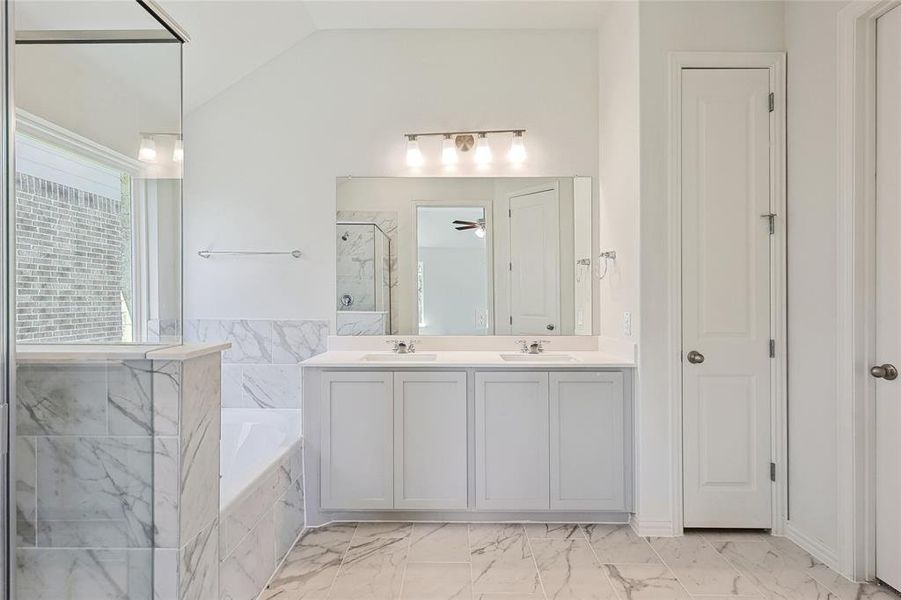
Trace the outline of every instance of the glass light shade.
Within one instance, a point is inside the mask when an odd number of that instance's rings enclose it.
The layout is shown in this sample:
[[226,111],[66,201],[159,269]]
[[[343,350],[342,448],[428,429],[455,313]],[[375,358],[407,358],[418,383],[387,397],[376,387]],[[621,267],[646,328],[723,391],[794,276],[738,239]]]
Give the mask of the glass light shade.
[[491,162],[492,156],[491,149],[485,134],[480,134],[477,140],[474,159],[477,164],[481,165],[485,165]]
[[453,165],[458,163],[458,157],[455,141],[451,136],[446,136],[443,141],[442,148],[442,163],[445,165]]
[[408,166],[413,167],[421,167],[424,163],[424,159],[420,149],[418,141],[415,137],[408,138],[406,154],[406,161]]
[[474,234],[475,232],[476,237],[481,238],[485,238],[486,236],[486,231],[483,225],[482,227],[476,228]]
[[147,162],[153,162],[156,158],[156,146],[153,139],[145,136],[141,140],[138,156],[139,160]]
[[515,133],[508,154],[508,160],[512,163],[520,163],[524,162],[527,156],[526,150],[524,144],[523,133]]
[[183,162],[184,156],[183,139],[176,139],[173,149],[172,160],[175,162]]

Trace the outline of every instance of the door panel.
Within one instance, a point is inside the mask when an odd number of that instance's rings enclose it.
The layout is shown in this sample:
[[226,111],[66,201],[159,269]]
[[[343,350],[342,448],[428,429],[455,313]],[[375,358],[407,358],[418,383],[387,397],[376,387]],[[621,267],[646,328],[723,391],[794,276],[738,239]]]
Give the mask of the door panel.
[[467,507],[467,407],[466,374],[461,372],[400,372],[394,374],[395,448],[395,508],[422,509],[458,509]]
[[511,334],[558,335],[560,328],[559,220],[558,194],[556,189],[510,196],[510,274],[511,330]]
[[[682,96],[682,232],[684,524],[689,527],[771,527],[770,440],[770,239],[767,219],[760,217],[770,212],[769,73],[766,69],[684,69]],[[696,365],[683,358],[688,351],[699,351],[705,359]]]
[[321,504],[323,509],[372,509],[393,508],[393,413],[392,372],[372,372],[334,373],[324,372],[322,376],[321,399]]
[[550,373],[550,509],[555,510],[625,510],[624,453],[624,412],[623,373],[596,372],[592,373]]
[[476,504],[477,509],[506,510],[545,510],[549,508],[548,373],[522,372],[489,372],[476,374],[475,422]]
[[[886,363],[901,365],[901,242],[898,233],[901,229],[901,177],[898,170],[901,165],[901,75],[901,8],[896,8],[877,19],[877,100],[876,151],[877,159],[876,198],[876,360],[879,364]],[[901,470],[901,380],[878,380],[876,385],[876,576],[897,589],[901,589]]]

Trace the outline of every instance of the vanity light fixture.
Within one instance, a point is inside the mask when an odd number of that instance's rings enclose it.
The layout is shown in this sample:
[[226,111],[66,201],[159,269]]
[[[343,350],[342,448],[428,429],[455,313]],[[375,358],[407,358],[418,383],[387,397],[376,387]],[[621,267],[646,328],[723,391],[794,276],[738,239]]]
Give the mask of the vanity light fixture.
[[458,163],[458,155],[455,140],[451,134],[445,134],[442,146],[442,163],[447,166],[451,166]]
[[408,166],[413,167],[421,167],[424,163],[424,159],[419,146],[417,135],[407,135],[406,161]]
[[478,130],[412,133],[403,134],[407,140],[406,149],[406,162],[409,167],[422,167],[425,163],[425,159],[419,145],[418,138],[423,137],[441,136],[443,139],[441,149],[441,163],[446,166],[453,166],[459,162],[461,153],[465,154],[474,149],[473,158],[477,165],[484,166],[492,162],[492,153],[488,138],[489,135],[512,134],[513,138],[507,158],[512,164],[520,164],[526,160],[527,156],[524,141],[525,129],[505,129],[501,130]]
[[138,155],[139,160],[146,162],[151,162],[155,161],[157,156],[155,143],[152,137],[147,134],[143,134],[141,140]]
[[184,158],[184,152],[183,141],[181,138],[177,138],[174,144],[172,158],[173,162],[183,162]]
[[492,156],[491,149],[487,139],[487,135],[484,133],[479,133],[476,144],[474,159],[478,165],[486,165],[491,162]]
[[523,137],[523,131],[514,132],[510,149],[508,153],[508,159],[511,163],[518,164],[524,162],[527,157]]

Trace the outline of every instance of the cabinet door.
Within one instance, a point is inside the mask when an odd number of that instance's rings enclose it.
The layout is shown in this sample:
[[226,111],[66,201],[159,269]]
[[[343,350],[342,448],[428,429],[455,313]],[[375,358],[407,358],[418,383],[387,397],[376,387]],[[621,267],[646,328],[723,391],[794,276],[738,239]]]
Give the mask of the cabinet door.
[[618,372],[560,372],[550,374],[550,507],[555,510],[625,510],[624,456],[624,397],[623,374]]
[[476,374],[475,420],[476,504],[477,509],[504,510],[548,510],[549,503],[548,374],[531,372],[490,372]]
[[395,508],[412,509],[458,509],[467,507],[467,407],[466,374],[462,372],[401,372],[394,375],[394,487]]
[[322,376],[321,401],[321,505],[323,509],[376,509],[393,508],[393,417],[392,372],[324,372]]

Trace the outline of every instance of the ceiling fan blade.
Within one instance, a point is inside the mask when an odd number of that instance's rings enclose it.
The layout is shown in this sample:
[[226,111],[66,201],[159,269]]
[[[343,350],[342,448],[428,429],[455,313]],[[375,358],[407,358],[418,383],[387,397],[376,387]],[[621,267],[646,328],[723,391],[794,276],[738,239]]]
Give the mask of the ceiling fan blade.
[[478,225],[474,225],[459,226],[455,228],[456,230],[461,231],[470,230],[478,228]]
[[477,225],[477,223],[473,221],[459,220],[454,220],[452,223],[456,225]]

